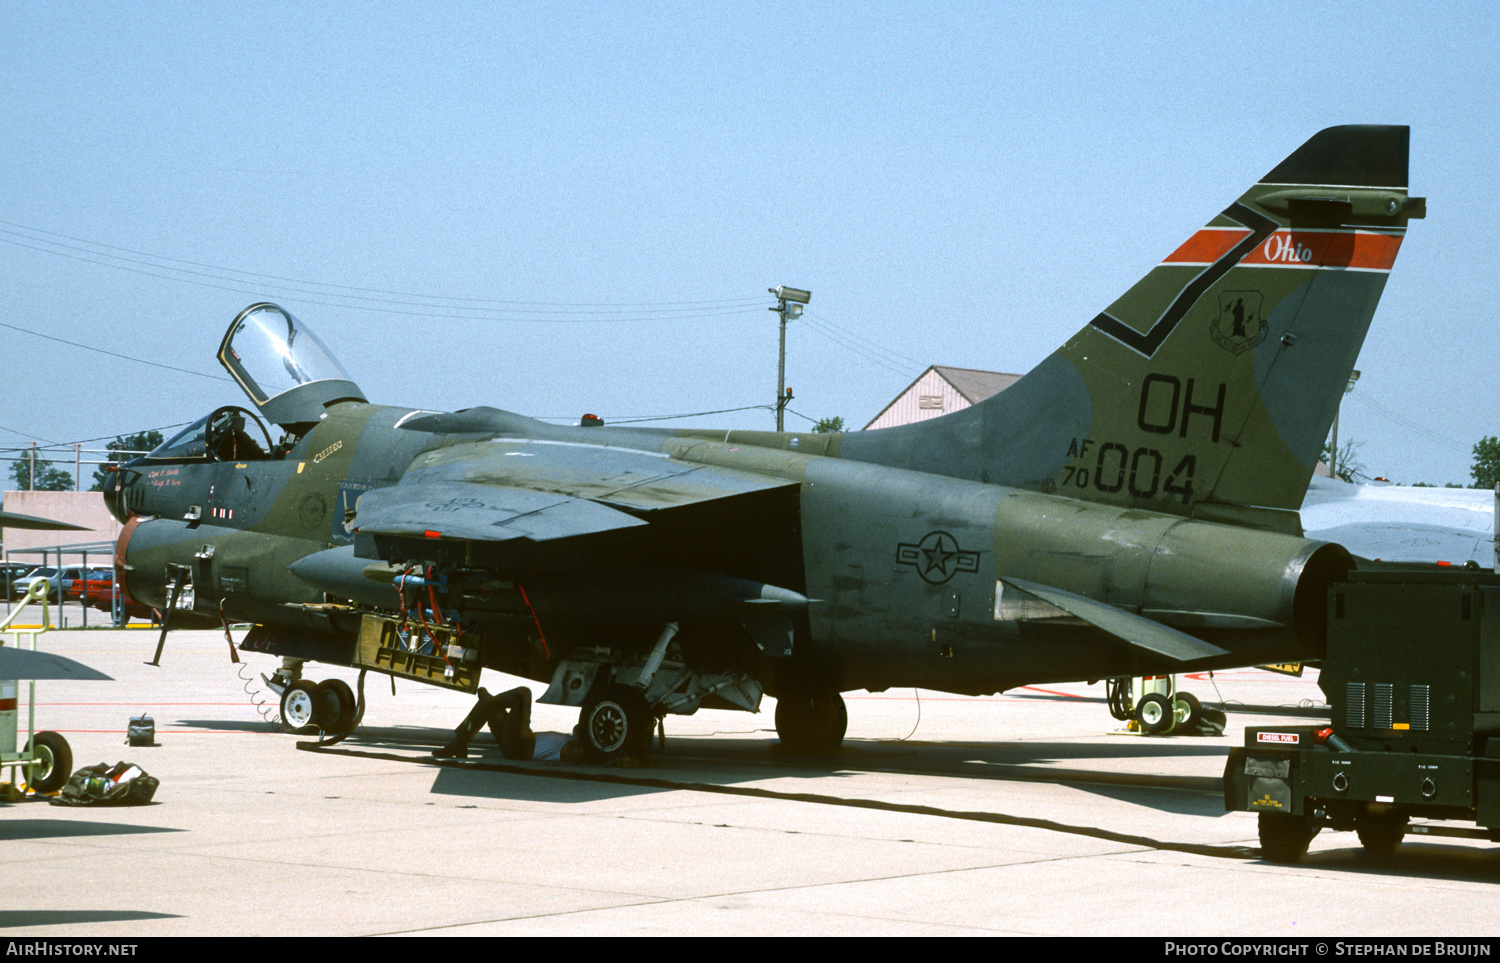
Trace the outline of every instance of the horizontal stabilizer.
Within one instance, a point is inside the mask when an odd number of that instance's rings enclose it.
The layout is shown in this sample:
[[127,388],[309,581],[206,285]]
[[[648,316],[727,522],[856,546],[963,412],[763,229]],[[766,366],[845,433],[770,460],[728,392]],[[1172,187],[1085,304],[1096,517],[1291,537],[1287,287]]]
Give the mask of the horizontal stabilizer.
[[17,513],[0,511],[0,528],[10,528],[34,530],[61,530],[84,531],[90,530],[84,526],[37,516],[28,515]]
[[1183,662],[1225,655],[1227,651],[1192,636],[1143,617],[1083,596],[1020,579],[1004,578],[1000,582],[1005,586],[1033,596],[1122,640],[1131,645],[1162,656]]
[[111,677],[74,660],[55,654],[2,646],[0,650],[0,678],[14,680],[28,680],[109,681]]

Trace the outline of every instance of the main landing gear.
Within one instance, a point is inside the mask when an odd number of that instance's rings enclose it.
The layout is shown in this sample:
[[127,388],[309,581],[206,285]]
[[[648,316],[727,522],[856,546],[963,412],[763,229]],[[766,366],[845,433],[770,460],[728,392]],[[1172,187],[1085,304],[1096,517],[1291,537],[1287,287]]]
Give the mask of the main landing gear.
[[660,719],[670,714],[692,714],[708,699],[751,712],[758,710],[763,690],[759,682],[743,670],[699,669],[686,663],[680,646],[673,644],[679,629],[678,623],[666,623],[649,651],[624,652],[602,648],[580,649],[558,663],[550,685],[539,701],[545,704],[578,706],[581,712],[574,732],[590,762],[604,763],[623,755],[638,755],[647,751]]
[[[594,680],[583,701],[575,734],[582,742],[588,759],[596,763],[608,762],[622,755],[638,756],[647,752],[655,722],[668,708],[663,697],[671,690],[655,684],[658,672],[666,658],[669,645],[680,629],[676,622],[665,624],[654,646],[639,668],[632,671],[613,665],[602,678],[598,674],[600,666],[580,671]],[[562,680],[570,676],[565,667],[560,666],[552,688],[561,689]],[[583,685],[581,675],[573,678],[569,687]]]
[[611,683],[602,687],[586,700],[581,711],[577,732],[591,761],[607,762],[621,755],[642,755],[648,750],[653,727],[654,717],[641,690],[631,685]]
[[822,756],[836,753],[846,733],[848,717],[844,700],[838,692],[805,692],[791,691],[778,696],[775,718],[777,731],[783,745],[789,752],[799,755]]
[[666,623],[649,651],[623,651],[605,648],[578,649],[558,662],[548,689],[538,701],[544,704],[578,706],[581,712],[574,733],[592,762],[606,762],[623,755],[639,755],[647,750],[661,719],[670,714],[691,715],[710,698],[716,704],[752,712],[758,710],[764,688],[756,678],[742,669],[697,668],[687,663],[680,645],[673,643],[679,631],[678,623]]

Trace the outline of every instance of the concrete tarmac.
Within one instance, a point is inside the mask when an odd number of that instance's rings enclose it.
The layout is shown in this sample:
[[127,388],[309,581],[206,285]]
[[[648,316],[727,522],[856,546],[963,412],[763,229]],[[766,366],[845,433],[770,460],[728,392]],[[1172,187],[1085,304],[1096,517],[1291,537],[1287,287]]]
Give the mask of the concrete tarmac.
[[[365,722],[352,738],[327,750],[298,749],[308,739],[281,733],[259,677],[278,661],[250,654],[237,674],[222,632],[173,632],[160,668],[149,667],[154,631],[51,632],[41,647],[104,670],[115,682],[37,683],[37,727],[62,732],[73,746],[74,767],[129,759],[162,781],[151,806],[71,809],[36,801],[0,804],[0,932],[9,937],[468,935],[824,935],[1489,936],[1500,930],[1493,911],[1500,847],[1478,841],[1411,837],[1390,860],[1366,856],[1352,833],[1322,833],[1305,863],[1288,868],[1260,860],[1253,815],[1224,812],[1219,786],[1225,755],[1249,725],[1287,721],[1286,715],[1234,710],[1224,738],[1114,736],[1101,685],[1044,686],[982,699],[912,691],[848,694],[849,737],[837,758],[809,761],[780,753],[769,698],[759,714],[707,711],[666,720],[666,745],[641,762],[601,767],[554,762],[510,763],[485,734],[465,762],[430,759],[472,703],[458,693],[368,676]],[[1247,670],[1182,681],[1206,703],[1288,708],[1322,701],[1315,682]],[[129,716],[153,715],[159,746],[135,749],[124,744]],[[577,710],[536,705],[536,730],[571,731]],[[309,664],[307,677],[357,679],[354,672]],[[492,691],[515,681],[487,673]]]

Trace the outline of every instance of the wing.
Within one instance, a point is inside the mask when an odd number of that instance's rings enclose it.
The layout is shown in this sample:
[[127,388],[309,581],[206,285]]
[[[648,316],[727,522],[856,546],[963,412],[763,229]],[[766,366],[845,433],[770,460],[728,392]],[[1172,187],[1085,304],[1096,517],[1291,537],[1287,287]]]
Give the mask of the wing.
[[356,521],[358,531],[365,534],[440,539],[502,541],[520,538],[541,541],[643,525],[647,523],[622,511],[579,498],[490,483],[438,478],[405,479],[396,486],[367,493],[360,498]]
[[423,455],[395,486],[365,493],[359,500],[355,524],[358,532],[368,535],[499,542],[518,539],[540,542],[647,525],[654,512],[796,485],[795,481],[711,466],[683,463],[663,454],[595,444],[524,439],[497,439],[459,444]]

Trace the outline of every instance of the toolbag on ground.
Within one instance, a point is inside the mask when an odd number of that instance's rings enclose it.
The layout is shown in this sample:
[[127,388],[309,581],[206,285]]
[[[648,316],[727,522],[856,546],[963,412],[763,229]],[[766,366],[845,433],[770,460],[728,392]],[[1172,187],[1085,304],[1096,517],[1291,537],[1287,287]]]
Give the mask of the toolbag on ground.
[[57,798],[50,801],[56,805],[121,805],[144,804],[150,802],[159,784],[158,780],[133,763],[121,761],[112,766],[103,763],[82,768],[73,773]]

